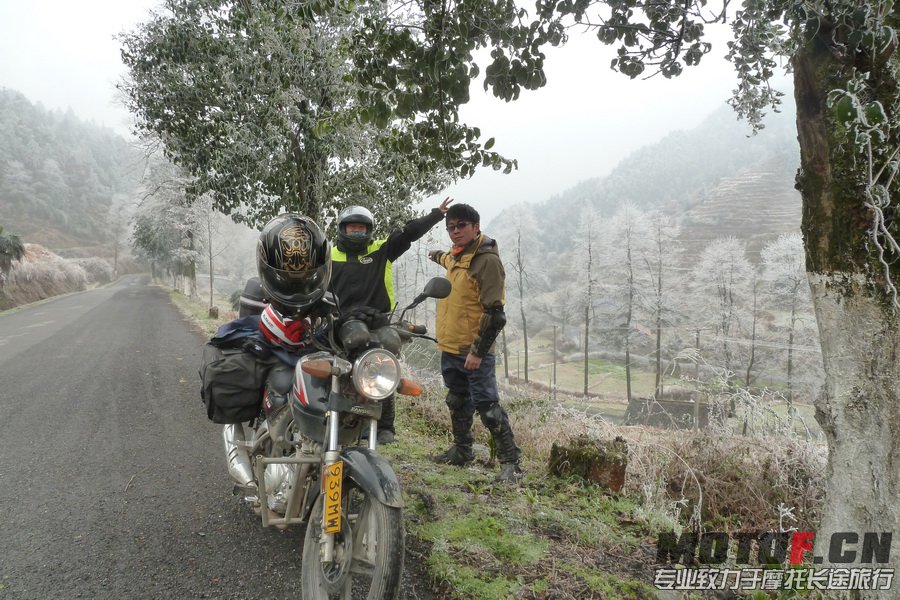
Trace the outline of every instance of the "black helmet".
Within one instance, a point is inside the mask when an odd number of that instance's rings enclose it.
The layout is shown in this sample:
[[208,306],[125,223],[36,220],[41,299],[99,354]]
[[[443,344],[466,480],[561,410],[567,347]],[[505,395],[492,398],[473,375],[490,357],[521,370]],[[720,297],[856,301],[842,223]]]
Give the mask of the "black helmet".
[[305,315],[312,306],[322,298],[330,282],[331,272],[330,245],[322,231],[314,221],[303,215],[287,213],[274,218],[264,226],[260,234],[257,249],[257,266],[262,287],[268,299],[286,316]]
[[[342,210],[338,217],[338,247],[340,251],[347,252],[359,253],[364,251],[372,241],[374,230],[374,218],[371,212],[364,207],[357,205],[352,205]],[[365,234],[347,234],[345,226],[349,223],[358,223],[366,225],[367,230]]]

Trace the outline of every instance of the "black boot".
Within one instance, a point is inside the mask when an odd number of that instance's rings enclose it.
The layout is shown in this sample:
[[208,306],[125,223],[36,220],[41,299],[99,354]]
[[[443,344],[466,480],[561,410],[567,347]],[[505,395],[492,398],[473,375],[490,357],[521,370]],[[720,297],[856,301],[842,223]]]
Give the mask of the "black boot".
[[474,413],[467,404],[467,399],[448,392],[446,401],[451,412],[451,424],[454,443],[448,450],[434,457],[435,462],[461,466],[474,460],[472,429]]
[[522,473],[519,464],[521,453],[520,449],[516,446],[514,436],[506,413],[499,403],[495,402],[478,408],[482,422],[490,432],[497,451],[497,456],[501,466],[501,470],[497,480],[501,482],[514,482],[521,479]]
[[377,439],[379,444],[388,444],[394,442],[395,432],[394,426],[395,416],[395,396],[392,395],[382,401],[382,413],[377,425]]

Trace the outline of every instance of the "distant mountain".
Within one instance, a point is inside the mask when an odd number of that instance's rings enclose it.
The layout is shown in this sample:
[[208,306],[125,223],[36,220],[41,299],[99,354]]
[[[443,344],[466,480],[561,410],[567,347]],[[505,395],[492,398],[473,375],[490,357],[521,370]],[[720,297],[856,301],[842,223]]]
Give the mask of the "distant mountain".
[[142,172],[144,159],[123,138],[110,130],[80,120],[71,112],[49,111],[16,91],[0,88],[0,224],[9,232],[19,235],[24,241],[38,243],[66,255],[92,255],[110,238],[107,217],[112,204],[130,199]]
[[[610,216],[627,201],[643,210],[658,209],[677,217],[683,228],[682,241],[686,244],[689,256],[715,237],[730,235],[746,240],[753,259],[763,244],[781,233],[798,230],[800,221],[800,196],[793,186],[799,158],[793,114],[771,114],[764,130],[754,136],[745,122],[738,121],[729,107],[722,107],[693,130],[672,132],[656,143],[639,149],[621,161],[608,176],[586,180],[542,203],[528,207],[542,227],[540,242],[547,253],[559,253],[567,250],[585,208],[596,211],[602,216]],[[491,222],[488,230],[502,237],[503,231],[514,226],[508,217],[513,209],[507,209]]]

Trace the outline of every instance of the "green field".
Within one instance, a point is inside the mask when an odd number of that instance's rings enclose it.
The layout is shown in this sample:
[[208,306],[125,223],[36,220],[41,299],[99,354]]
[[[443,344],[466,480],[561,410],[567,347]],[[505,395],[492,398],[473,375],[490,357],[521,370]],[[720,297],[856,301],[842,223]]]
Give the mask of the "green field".
[[[624,366],[604,359],[588,359],[588,393],[604,397],[619,398],[626,399],[626,371]],[[558,390],[568,393],[579,395],[583,392],[584,370],[583,360],[556,364],[556,380]],[[541,349],[529,352],[529,381],[537,384],[550,385],[552,381],[553,363],[552,351]],[[655,382],[655,373],[642,367],[632,366],[631,371],[632,396],[653,396]],[[524,378],[524,356],[510,351],[509,360],[509,377]],[[504,377],[505,371],[502,362],[502,356],[498,356],[497,372],[499,377]],[[664,384],[680,383],[679,379],[671,377],[664,377]]]

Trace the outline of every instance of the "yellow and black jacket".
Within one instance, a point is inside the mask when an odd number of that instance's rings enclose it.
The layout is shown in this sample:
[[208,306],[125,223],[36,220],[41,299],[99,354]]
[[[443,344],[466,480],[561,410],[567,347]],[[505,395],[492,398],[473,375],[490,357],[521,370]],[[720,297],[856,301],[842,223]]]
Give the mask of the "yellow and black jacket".
[[459,254],[437,252],[431,259],[447,269],[446,275],[452,285],[451,294],[446,298],[438,301],[436,331],[439,349],[452,354],[463,355],[475,350],[490,321],[486,316],[485,310],[503,306],[505,299],[505,273],[495,240],[481,234]]
[[338,243],[332,247],[332,271],[331,290],[337,298],[340,309],[344,313],[355,308],[365,306],[372,307],[382,312],[388,312],[392,310],[396,302],[394,294],[392,265],[394,261],[410,248],[411,244],[423,236],[436,224],[443,219],[443,214],[436,208],[424,216],[410,221],[401,229],[395,230],[385,239],[376,240],[369,244],[363,253],[355,254],[340,248]]

